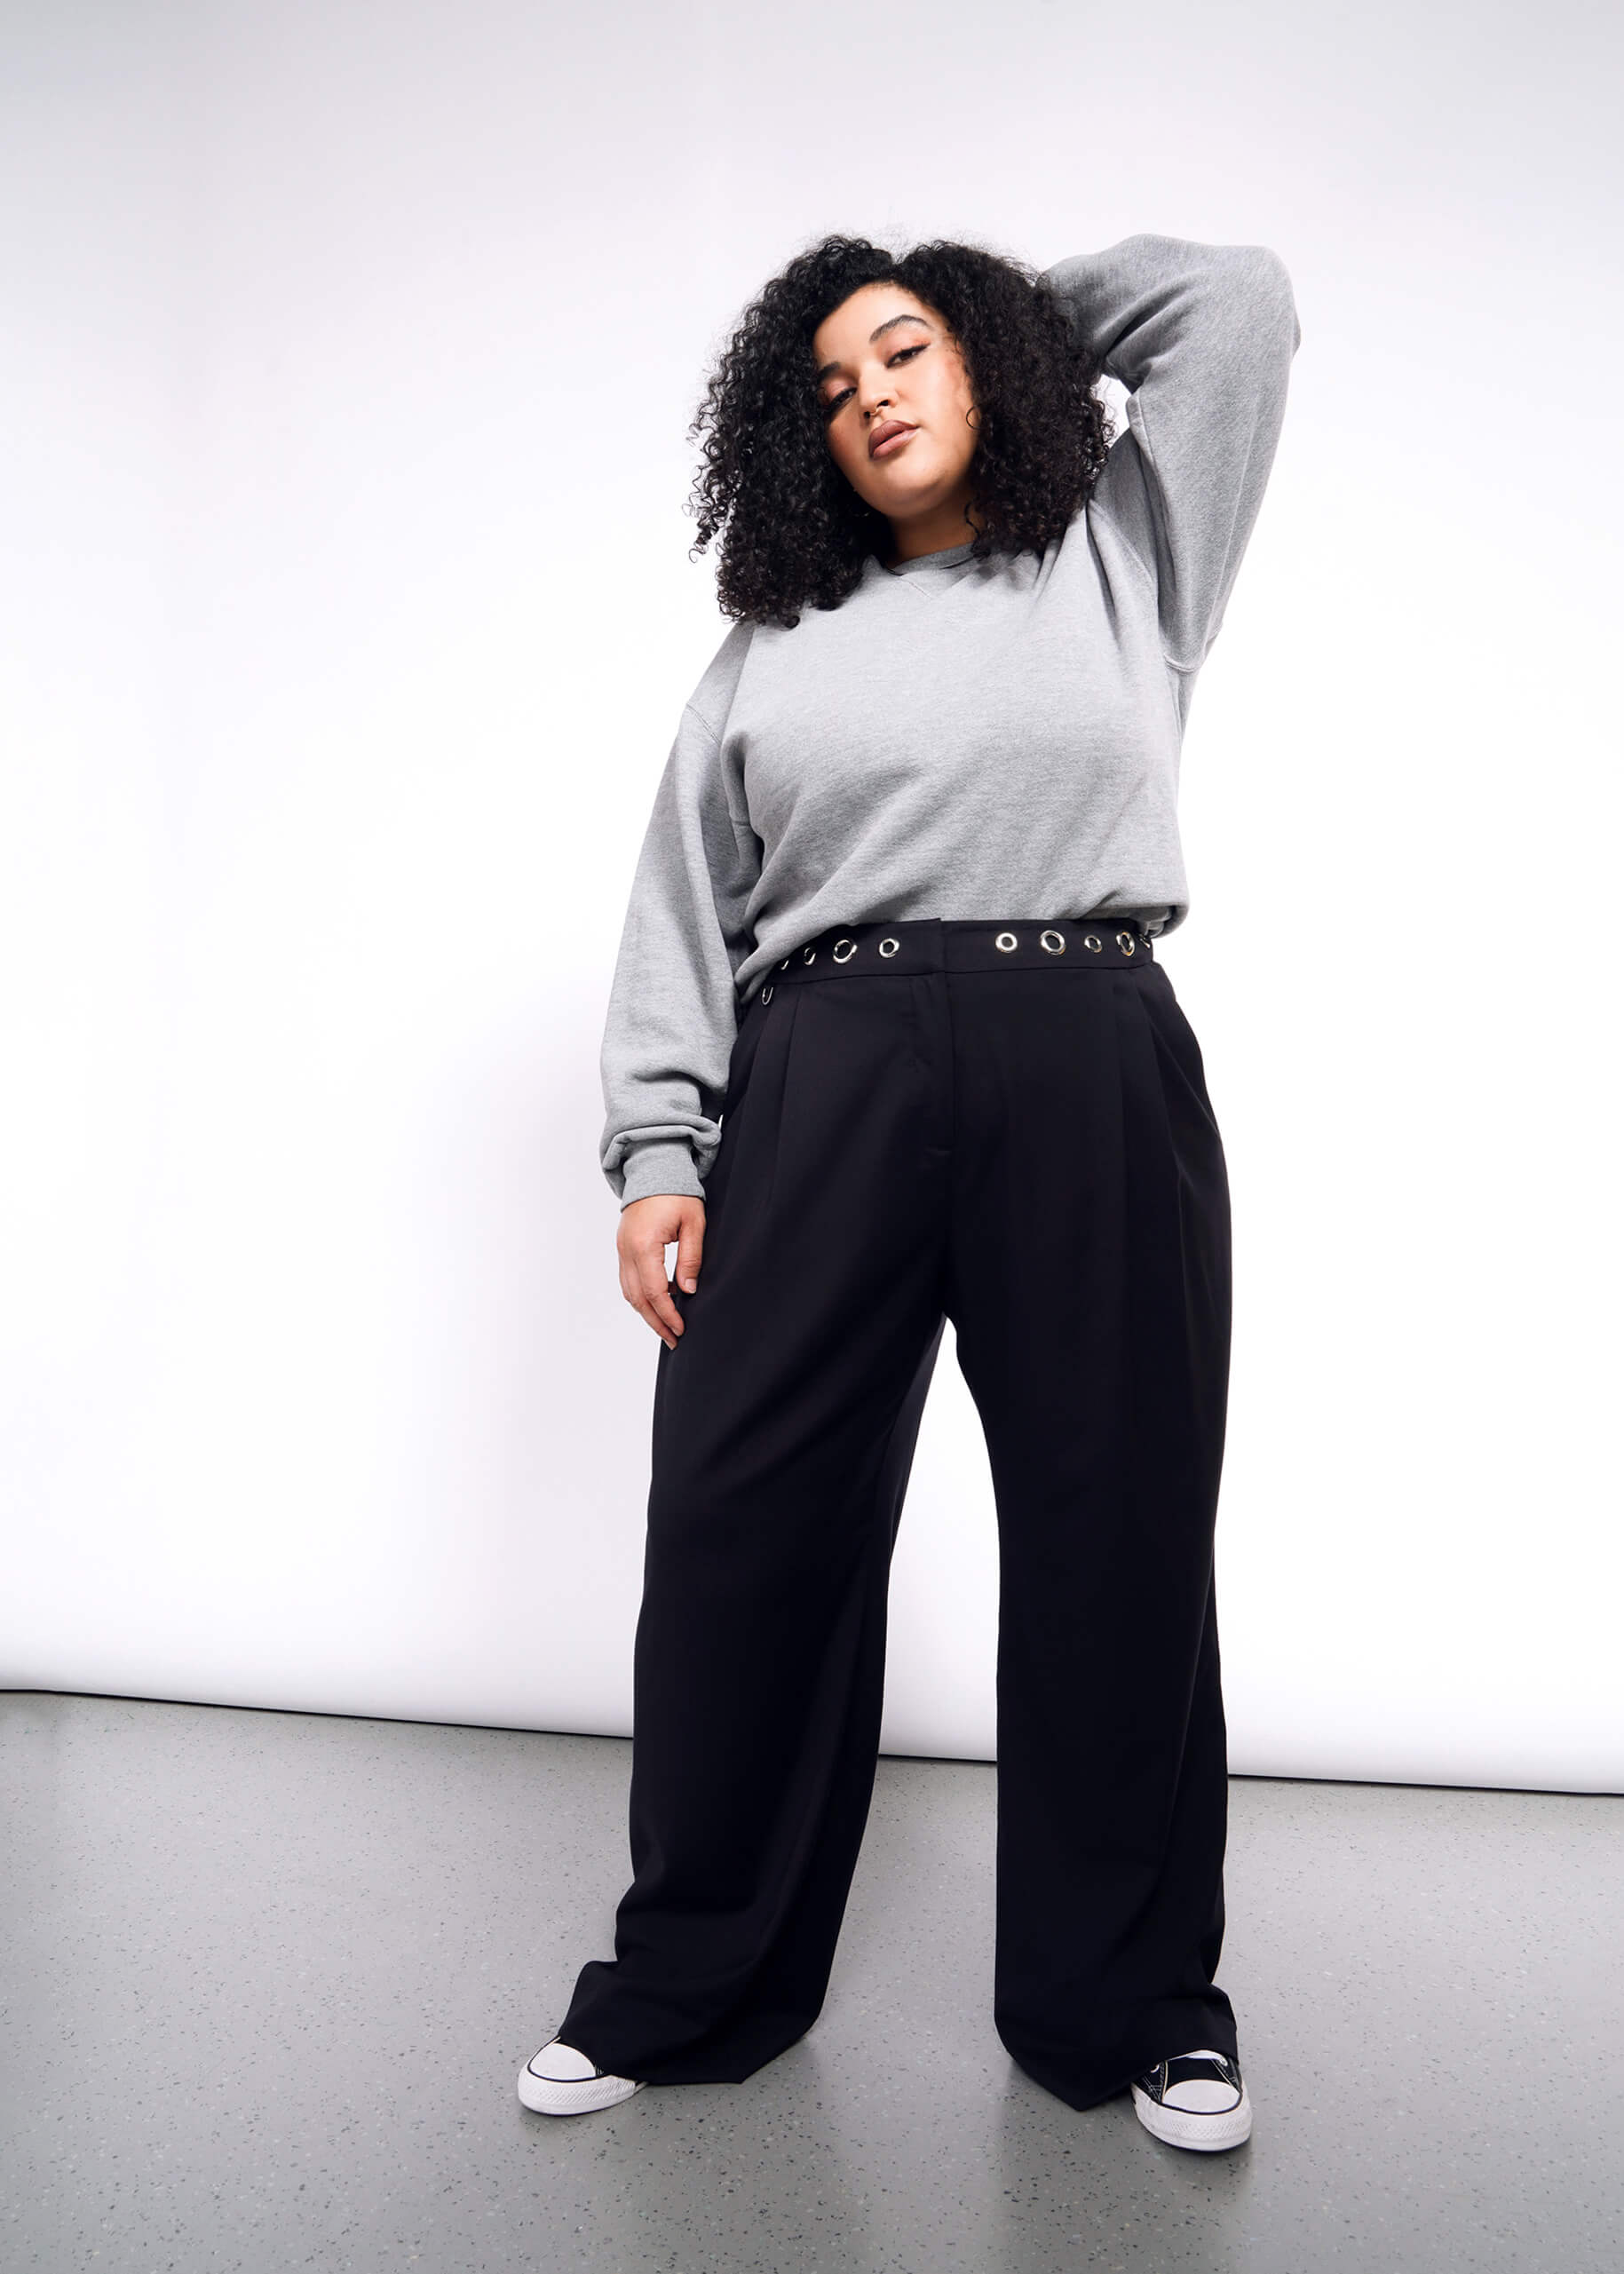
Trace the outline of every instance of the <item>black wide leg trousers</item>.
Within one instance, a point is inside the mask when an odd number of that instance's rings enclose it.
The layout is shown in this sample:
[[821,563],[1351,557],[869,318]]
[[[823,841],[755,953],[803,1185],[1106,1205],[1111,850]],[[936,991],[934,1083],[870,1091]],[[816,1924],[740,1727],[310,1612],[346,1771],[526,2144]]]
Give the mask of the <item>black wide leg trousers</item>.
[[820,2014],[872,1795],[881,1723],[890,1562],[928,1386],[947,1318],[987,1443],[1000,1536],[994,2025],[1018,2064],[1073,2108],[1107,2099],[1161,2057],[1200,2048],[1239,2052],[1231,2001],[1214,1982],[1223,1934],[1227,1763],[1212,1565],[1229,1374],[1231,1265],[1228,1180],[1197,1041],[1142,930],[1110,916],[1001,923],[915,919],[832,928],[775,968],[741,1016],[707,1191],[704,1256],[695,1292],[671,1291],[685,1331],[657,1358],[644,1593],[635,1642],[630,1886],[617,1910],[614,1961],[585,1964],[558,2033],[607,2071],[657,2083],[742,2080],[801,2038]]

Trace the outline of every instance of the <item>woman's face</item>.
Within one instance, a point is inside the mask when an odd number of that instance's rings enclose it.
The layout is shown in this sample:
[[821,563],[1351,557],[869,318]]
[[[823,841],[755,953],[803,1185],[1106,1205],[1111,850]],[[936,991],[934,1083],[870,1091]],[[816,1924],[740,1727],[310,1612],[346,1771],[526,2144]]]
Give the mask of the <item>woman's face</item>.
[[974,396],[958,345],[939,313],[899,285],[881,283],[861,287],[821,322],[812,340],[817,388],[829,451],[859,495],[896,525],[961,505],[969,496],[968,470],[977,445]]

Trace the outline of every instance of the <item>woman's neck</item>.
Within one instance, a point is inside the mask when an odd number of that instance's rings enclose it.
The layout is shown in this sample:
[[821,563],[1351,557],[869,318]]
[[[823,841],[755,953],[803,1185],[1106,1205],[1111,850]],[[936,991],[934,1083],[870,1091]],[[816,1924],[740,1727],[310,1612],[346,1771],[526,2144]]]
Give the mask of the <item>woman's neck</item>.
[[891,520],[891,547],[886,565],[893,568],[904,561],[963,545],[981,532],[982,525],[969,498],[963,495],[949,498],[926,513],[905,521]]

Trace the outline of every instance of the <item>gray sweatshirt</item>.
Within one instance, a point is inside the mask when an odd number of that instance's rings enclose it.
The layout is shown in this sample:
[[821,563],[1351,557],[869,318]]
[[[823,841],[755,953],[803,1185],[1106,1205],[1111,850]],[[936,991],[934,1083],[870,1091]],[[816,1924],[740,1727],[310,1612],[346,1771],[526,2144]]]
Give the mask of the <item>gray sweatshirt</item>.
[[1182,923],[1189,907],[1176,814],[1180,751],[1194,679],[1214,639],[1264,493],[1300,333],[1289,274],[1273,250],[1141,234],[1050,268],[1080,334],[1128,391],[1127,414],[1089,501],[1044,554],[970,561],[967,544],[887,568],[871,556],[859,586],[833,611],[807,606],[796,627],[733,625],[684,710],[641,846],[610,993],[600,1062],[606,1109],[600,1165],[621,1205],[656,1192],[700,1195],[718,1144],[725,1081],[741,1011],[781,958],[828,925],[891,918],[1035,918],[1132,914],[1156,932]]

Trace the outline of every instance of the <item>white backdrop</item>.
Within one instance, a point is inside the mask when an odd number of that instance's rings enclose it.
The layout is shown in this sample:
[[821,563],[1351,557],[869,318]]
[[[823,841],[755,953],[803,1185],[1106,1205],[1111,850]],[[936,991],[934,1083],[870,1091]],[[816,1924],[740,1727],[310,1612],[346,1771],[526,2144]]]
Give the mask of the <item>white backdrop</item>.
[[[628,1731],[655,1341],[618,1292],[614,1201],[598,1171],[598,1040],[633,861],[678,712],[725,629],[685,515],[693,402],[735,313],[795,248],[828,229],[969,236],[1043,264],[1142,229],[1275,247],[1293,272],[1303,336],[1272,487],[1190,720],[1182,806],[1193,906],[1165,962],[1202,1043],[1232,1179],[1237,1315],[1218,1578],[1233,1767],[1293,1775],[1620,1789],[1617,1002],[1620,238],[1619,19],[1586,4],[1236,8],[1178,0],[1150,19],[1018,0],[1000,10],[899,0],[878,19],[739,4],[521,5],[490,0],[22,6],[4,8],[4,783],[5,1572],[0,1679],[14,1685],[614,1733]],[[895,1563],[887,1750],[991,1757],[997,1566],[987,1463],[947,1339]]]

